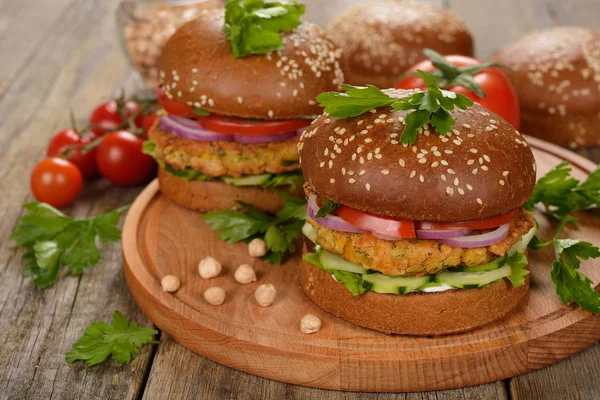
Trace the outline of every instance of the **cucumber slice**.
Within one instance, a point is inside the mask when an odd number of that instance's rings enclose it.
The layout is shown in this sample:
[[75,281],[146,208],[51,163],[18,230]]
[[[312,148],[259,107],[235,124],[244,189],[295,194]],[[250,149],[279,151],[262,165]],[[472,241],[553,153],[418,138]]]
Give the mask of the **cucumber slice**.
[[267,182],[271,178],[271,174],[266,174],[252,175],[246,176],[239,178],[223,177],[222,180],[227,183],[233,186],[258,186]]
[[505,257],[499,257],[488,263],[469,267],[463,267],[462,270],[464,272],[476,272],[489,271],[494,270],[500,268],[501,264],[505,261]]
[[302,233],[312,242],[316,244],[317,244],[317,231],[314,229],[312,225],[307,222],[306,221],[302,228]]
[[447,271],[439,273],[435,277],[435,282],[444,283],[457,288],[463,288],[467,289],[480,287],[498,280],[502,278],[510,276],[512,272],[509,264],[504,266],[490,271],[480,272],[453,272]]
[[524,235],[523,235],[521,239],[510,248],[507,253],[511,257],[514,253],[519,252],[524,253],[530,241],[532,240],[538,229],[537,222],[532,229],[528,232]]
[[365,274],[367,271],[357,264],[351,263],[343,259],[341,256],[324,251],[321,251],[319,254],[320,261],[325,268],[357,273],[361,274]]
[[410,277],[400,277],[402,276],[393,277],[377,273],[372,274],[367,274],[363,275],[363,286],[368,289],[379,293],[406,294],[411,292],[425,285],[430,282],[430,275],[425,275],[418,277],[414,276]]

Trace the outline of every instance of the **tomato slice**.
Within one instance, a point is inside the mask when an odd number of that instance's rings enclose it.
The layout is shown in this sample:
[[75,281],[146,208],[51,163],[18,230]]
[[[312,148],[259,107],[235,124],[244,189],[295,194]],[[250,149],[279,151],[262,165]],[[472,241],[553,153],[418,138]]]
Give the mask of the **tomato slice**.
[[361,211],[341,204],[336,210],[337,215],[348,223],[360,228],[384,235],[400,238],[416,238],[415,226],[414,221],[399,219],[383,216]]
[[269,121],[254,121],[239,119],[211,114],[210,116],[201,119],[201,124],[205,129],[216,132],[226,134],[240,134],[263,135],[271,135],[285,133],[297,130],[306,127],[310,124],[311,120],[291,120]]
[[516,216],[518,212],[518,208],[512,211],[501,215],[478,220],[457,222],[418,221],[416,221],[415,225],[417,229],[430,230],[447,230],[463,228],[476,229],[486,229],[495,228],[505,224],[513,220]]
[[194,107],[188,105],[169,98],[167,96],[165,92],[161,87],[156,89],[157,100],[167,113],[172,114],[177,116],[192,117],[200,117],[193,113]]

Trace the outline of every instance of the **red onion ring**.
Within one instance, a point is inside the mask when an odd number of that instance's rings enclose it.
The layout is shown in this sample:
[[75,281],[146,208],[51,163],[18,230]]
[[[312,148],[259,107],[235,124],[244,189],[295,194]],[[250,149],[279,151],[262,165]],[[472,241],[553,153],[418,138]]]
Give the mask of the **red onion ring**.
[[438,230],[418,230],[416,231],[418,238],[425,239],[444,239],[467,235],[472,231],[471,229],[464,228],[460,229]]
[[510,223],[507,223],[490,232],[484,234],[469,236],[461,236],[443,239],[440,241],[446,245],[465,248],[485,247],[499,242],[504,239],[507,235],[510,227]]
[[224,134],[220,134],[210,131],[205,130],[197,123],[182,117],[170,116],[164,116],[160,118],[160,125],[162,129],[166,131],[187,139],[201,141],[233,141],[233,135]]
[[388,235],[382,234],[375,232],[371,232],[374,237],[384,240],[389,241],[396,241],[405,239],[407,238],[396,237]]
[[283,134],[265,135],[243,134],[234,134],[233,137],[235,141],[239,143],[250,144],[256,143],[275,142],[279,142],[284,141],[292,137],[296,136],[296,131],[290,131],[292,132],[281,133]]
[[356,233],[369,233],[369,231],[358,228],[348,223],[337,216],[329,214],[324,217],[316,217],[319,208],[316,202],[316,195],[312,194],[308,197],[307,206],[307,213],[310,218],[314,220],[321,225],[327,228],[343,232]]

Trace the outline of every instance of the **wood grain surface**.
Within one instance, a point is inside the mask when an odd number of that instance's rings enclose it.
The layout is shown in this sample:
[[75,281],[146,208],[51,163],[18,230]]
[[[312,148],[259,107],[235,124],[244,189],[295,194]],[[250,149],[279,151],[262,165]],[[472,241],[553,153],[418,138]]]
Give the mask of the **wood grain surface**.
[[[600,348],[598,344],[556,364],[513,379],[475,387],[418,394],[361,394],[320,390],[285,384],[235,371],[199,356],[177,344],[166,335],[161,335],[159,346],[146,346],[132,365],[120,367],[113,362],[86,370],[80,365],[71,366],[64,363],[64,353],[92,320],[108,321],[113,310],[118,309],[142,325],[151,325],[133,301],[123,280],[120,245],[103,246],[103,261],[79,278],[63,277],[57,286],[42,292],[36,289],[29,278],[23,278],[20,267],[21,251],[8,238],[22,212],[20,204],[32,200],[27,183],[29,172],[44,153],[46,144],[52,134],[68,125],[68,108],[72,107],[82,122],[98,103],[115,95],[124,87],[131,93],[133,78],[116,40],[114,14],[119,0],[1,0],[0,6],[0,155],[2,162],[0,169],[0,344],[0,399],[97,398],[126,399],[130,398],[277,399],[507,399],[598,399],[600,394],[597,378],[600,368]],[[437,4],[449,7],[464,18],[476,37],[476,52],[481,57],[487,57],[499,46],[535,28],[563,25],[598,26],[599,5],[597,0],[436,0]],[[78,217],[98,214],[133,200],[142,188],[120,189],[99,181],[87,185],[84,197],[75,205],[65,210],[67,214]],[[307,18],[324,24],[340,8],[360,0],[307,0]],[[578,151],[594,161],[600,162],[600,149]]]

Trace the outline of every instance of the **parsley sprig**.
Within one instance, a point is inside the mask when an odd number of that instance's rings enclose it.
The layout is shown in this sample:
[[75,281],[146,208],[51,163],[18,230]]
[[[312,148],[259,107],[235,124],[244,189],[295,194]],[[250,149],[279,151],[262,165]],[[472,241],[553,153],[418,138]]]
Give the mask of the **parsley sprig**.
[[237,201],[243,211],[231,210],[221,210],[203,214],[202,219],[211,225],[211,229],[219,231],[219,238],[230,243],[236,243],[242,241],[249,241],[258,237],[263,238],[270,253],[262,258],[272,263],[280,263],[286,252],[296,252],[295,239],[299,236],[306,217],[306,202],[284,192],[276,191],[285,201],[284,208],[273,216],[260,211],[254,206],[245,202]]
[[110,355],[120,364],[129,363],[140,347],[148,343],[159,343],[152,340],[154,335],[158,333],[155,329],[140,327],[134,322],[129,323],[126,317],[118,311],[114,311],[112,315],[111,326],[104,322],[92,322],[90,326],[85,330],[84,334],[73,346],[66,354],[66,362],[71,363],[81,360],[86,362],[86,368],[100,363],[107,359]]
[[426,84],[426,91],[418,92],[410,96],[401,98],[393,97],[385,93],[373,85],[363,87],[348,85],[341,85],[345,93],[331,92],[320,93],[316,99],[328,114],[334,117],[343,118],[355,117],[380,107],[391,107],[397,110],[414,110],[405,117],[405,126],[401,138],[402,144],[413,144],[416,140],[418,129],[428,123],[432,125],[441,136],[445,136],[456,123],[450,112],[456,107],[466,109],[474,103],[464,95],[440,89],[437,84],[434,75],[418,70],[417,72]]
[[563,304],[573,301],[580,305],[583,309],[596,313],[600,313],[600,295],[592,286],[593,282],[578,270],[580,266],[580,259],[584,260],[600,257],[600,250],[588,242],[570,239],[558,239],[566,224],[578,221],[571,213],[583,210],[592,205],[600,206],[600,167],[590,174],[583,183],[571,176],[571,169],[566,161],[555,167],[538,181],[529,200],[524,207],[532,212],[539,202],[544,206],[546,214],[559,222],[558,226],[554,235],[549,241],[544,242],[535,236],[528,246],[529,250],[534,250],[553,245],[555,254],[551,275]]
[[[502,67],[502,64],[487,62],[474,65],[469,65],[461,67],[457,67],[440,54],[433,50],[424,48],[423,52],[431,61],[432,65],[438,69],[430,72],[435,78],[440,88],[449,88],[455,86],[462,86],[473,92],[482,98],[486,98],[486,94],[481,87],[473,77],[476,74],[488,68],[495,67]],[[417,72],[408,72],[401,77],[418,75]]]
[[66,267],[70,275],[75,276],[82,274],[87,267],[95,265],[100,261],[101,255],[96,243],[96,237],[103,243],[114,242],[121,240],[121,230],[115,226],[119,223],[121,213],[127,210],[129,206],[122,207],[113,211],[91,218],[80,220],[75,220],[65,215],[56,209],[45,203],[32,202],[24,205],[28,213],[22,217],[11,237],[19,245],[29,249],[22,257],[24,263],[23,268],[25,276],[35,276],[34,283],[38,288],[43,289],[55,284],[62,269]]
[[253,54],[262,54],[281,49],[283,44],[281,37],[281,32],[292,30],[301,24],[300,17],[305,11],[304,4],[299,4],[294,1],[285,1],[275,2],[260,0],[228,0],[225,6],[225,23],[223,29],[226,37],[230,42],[230,49],[234,57],[238,58]]
[[320,207],[315,216],[316,218],[324,217],[328,214],[329,214],[335,211],[340,205],[339,203],[336,203],[331,200],[327,198],[323,198],[323,205]]

